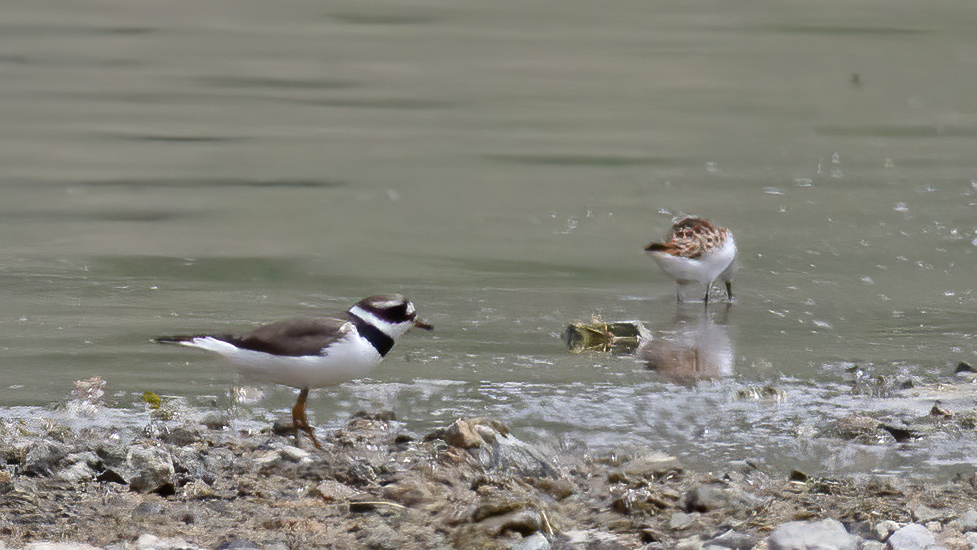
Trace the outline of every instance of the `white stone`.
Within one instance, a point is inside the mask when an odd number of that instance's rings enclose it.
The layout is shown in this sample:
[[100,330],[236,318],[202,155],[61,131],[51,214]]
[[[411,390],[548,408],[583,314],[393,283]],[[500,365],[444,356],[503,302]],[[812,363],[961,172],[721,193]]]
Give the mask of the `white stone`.
[[909,524],[893,532],[887,541],[887,547],[891,550],[923,550],[930,546],[935,544],[936,540],[935,535],[923,526],[918,524]]
[[[65,543],[43,542],[34,542],[26,545],[22,550],[99,550],[98,548],[90,545],[77,543]],[[7,547],[3,546],[0,546],[0,550]]]
[[778,527],[768,538],[769,550],[858,550],[860,538],[849,534],[841,523],[832,519],[825,520],[806,522],[788,522]]

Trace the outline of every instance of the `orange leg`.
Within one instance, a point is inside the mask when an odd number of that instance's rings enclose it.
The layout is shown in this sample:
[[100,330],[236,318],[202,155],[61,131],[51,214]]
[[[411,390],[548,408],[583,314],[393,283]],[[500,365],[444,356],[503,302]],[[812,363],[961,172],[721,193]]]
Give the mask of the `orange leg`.
[[306,413],[306,401],[309,391],[309,387],[305,387],[300,390],[298,399],[292,410],[293,426],[295,430],[296,442],[298,446],[300,439],[299,434],[299,430],[304,431],[317,449],[322,449],[314,433],[314,429],[308,424]]

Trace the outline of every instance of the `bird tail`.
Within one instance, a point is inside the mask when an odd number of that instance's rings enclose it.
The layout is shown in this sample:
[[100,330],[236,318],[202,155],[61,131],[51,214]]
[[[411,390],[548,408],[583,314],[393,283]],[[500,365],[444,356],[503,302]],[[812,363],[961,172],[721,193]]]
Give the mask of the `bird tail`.
[[153,338],[152,341],[161,344],[180,344],[180,345],[192,343],[193,339],[210,337],[224,340],[228,336],[223,336],[207,334],[196,334],[194,335],[183,335],[161,336]]
[[644,250],[648,252],[663,252],[674,255],[678,254],[679,248],[670,243],[658,242],[652,242],[646,246]]

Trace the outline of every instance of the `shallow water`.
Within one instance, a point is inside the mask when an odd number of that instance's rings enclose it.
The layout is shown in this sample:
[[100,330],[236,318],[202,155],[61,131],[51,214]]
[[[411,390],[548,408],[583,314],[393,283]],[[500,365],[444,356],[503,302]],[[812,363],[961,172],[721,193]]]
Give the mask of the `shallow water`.
[[[345,308],[365,295],[393,290],[407,294],[438,330],[406,336],[368,380],[315,392],[309,406],[322,427],[339,425],[355,407],[387,407],[420,428],[463,415],[498,416],[523,434],[602,447],[653,446],[706,467],[715,460],[755,457],[782,467],[876,471],[968,469],[976,461],[977,447],[970,441],[868,450],[796,436],[807,427],[858,410],[892,407],[926,414],[923,402],[883,403],[850,394],[851,368],[931,383],[947,379],[958,361],[977,362],[977,165],[974,145],[977,134],[977,11],[965,0],[933,6],[860,2],[772,2],[542,3],[334,3],[212,1],[171,4],[93,0],[39,4],[25,0],[8,5],[0,29],[0,289],[0,406],[45,406],[68,396],[74,380],[102,375],[117,408],[132,409],[146,389],[204,405],[225,399],[236,380],[205,354],[153,345],[156,334],[234,330],[282,317]],[[641,251],[679,213],[696,213],[732,228],[741,252],[735,304],[689,314],[675,305],[674,286]],[[607,320],[642,320],[665,341],[699,346],[733,373],[697,384],[647,370],[632,358],[598,354],[569,355],[558,335],[567,324],[598,314]],[[737,389],[770,382],[787,393],[778,404],[735,401]],[[294,397],[288,389],[264,387],[254,413],[287,408]],[[967,394],[950,402],[961,410],[974,406]]]

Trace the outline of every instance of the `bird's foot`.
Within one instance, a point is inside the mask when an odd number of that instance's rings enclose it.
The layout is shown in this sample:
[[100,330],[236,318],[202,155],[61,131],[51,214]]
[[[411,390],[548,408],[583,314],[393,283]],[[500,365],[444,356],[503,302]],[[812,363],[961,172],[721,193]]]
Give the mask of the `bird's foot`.
[[317,439],[314,432],[314,428],[310,426],[307,419],[305,403],[309,392],[309,388],[302,388],[297,401],[292,410],[292,421],[293,419],[292,430],[294,431],[296,442],[296,446],[300,446],[300,430],[305,432],[315,447],[321,450],[322,448]]

